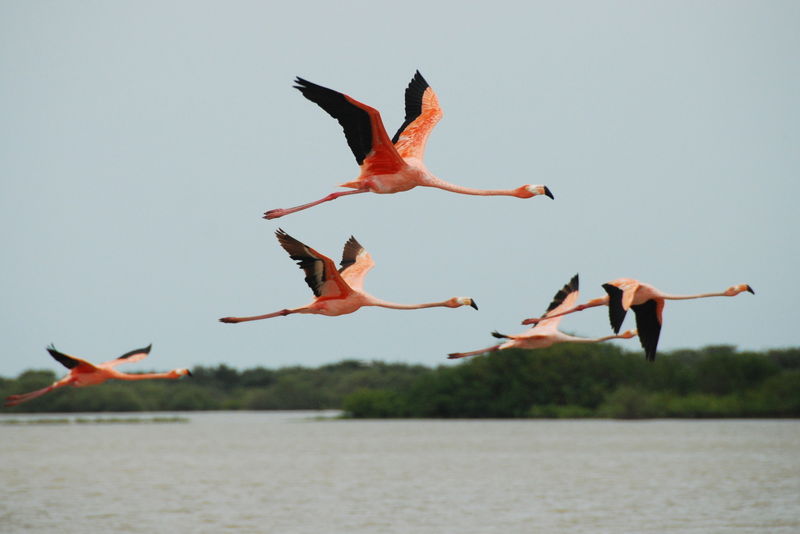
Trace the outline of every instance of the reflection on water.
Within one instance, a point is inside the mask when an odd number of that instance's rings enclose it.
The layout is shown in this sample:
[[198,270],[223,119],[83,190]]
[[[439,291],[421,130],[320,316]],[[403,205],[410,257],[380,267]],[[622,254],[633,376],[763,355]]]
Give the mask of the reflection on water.
[[800,532],[800,421],[728,421],[339,421],[311,420],[308,413],[178,413],[190,423],[18,425],[0,425],[3,448],[0,465],[0,532],[126,532],[415,533],[618,532],[743,533],[747,532],[792,533]]

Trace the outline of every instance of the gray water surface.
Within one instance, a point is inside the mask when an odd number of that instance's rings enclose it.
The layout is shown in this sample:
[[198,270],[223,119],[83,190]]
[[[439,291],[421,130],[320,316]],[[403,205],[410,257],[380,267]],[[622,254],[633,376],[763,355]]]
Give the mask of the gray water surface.
[[[0,425],[0,532],[107,532],[432,533],[656,533],[800,533],[800,422],[764,420],[553,421],[491,420],[318,421],[305,414],[258,412],[183,413],[189,423]],[[125,417],[150,417],[163,414],[133,414]]]

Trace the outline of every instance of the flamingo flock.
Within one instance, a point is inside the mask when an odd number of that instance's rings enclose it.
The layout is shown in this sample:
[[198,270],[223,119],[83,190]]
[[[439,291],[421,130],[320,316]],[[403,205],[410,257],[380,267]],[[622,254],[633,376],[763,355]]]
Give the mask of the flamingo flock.
[[585,338],[568,335],[557,329],[562,316],[566,314],[569,309],[573,307],[578,298],[579,292],[579,278],[577,273],[562,289],[557,292],[544,315],[527,331],[517,335],[504,335],[496,331],[492,333],[493,337],[510,340],[484,349],[467,352],[449,354],[448,359],[455,359],[512,348],[527,349],[533,349],[546,348],[554,344],[567,342],[580,343],[595,343],[615,339],[629,339],[636,336],[636,331],[630,330],[623,333],[596,338]]
[[[360,170],[357,178],[339,185],[347,190],[334,192],[318,200],[288,208],[269,209],[262,217],[268,220],[284,217],[345,196],[363,193],[389,194],[407,191],[420,185],[466,195],[529,198],[542,195],[555,199],[548,186],[527,184],[511,189],[476,189],[450,183],[435,176],[427,168],[423,160],[427,138],[443,115],[436,93],[417,70],[405,91],[405,120],[390,140],[378,110],[345,94],[297,77],[294,86],[304,97],[319,106],[339,123]],[[519,334],[509,335],[493,332],[493,336],[505,341],[483,349],[448,354],[448,359],[457,359],[514,348],[523,349],[545,348],[557,343],[596,343],[614,339],[629,339],[638,336],[647,361],[655,361],[662,323],[662,314],[665,301],[735,296],[744,292],[755,293],[748,284],[734,285],[722,292],[685,295],[667,294],[648,284],[633,279],[621,278],[602,285],[606,295],[578,305],[579,279],[577,273],[556,294],[543,315],[526,319],[521,323],[531,327]],[[377,298],[364,291],[364,277],[375,264],[369,254],[352,235],[345,244],[338,270],[333,260],[278,229],[275,233],[280,245],[304,272],[306,282],[314,294],[313,301],[304,306],[283,309],[262,315],[222,317],[218,321],[229,324],[254,321],[295,314],[315,314],[327,316],[350,314],[365,306],[404,310],[439,307],[456,308],[466,306],[479,309],[474,300],[468,297],[453,297],[446,300],[419,304],[399,304]],[[82,359],[59,352],[51,345],[46,351],[69,370],[68,374],[45,388],[7,397],[4,406],[11,407],[36,398],[64,386],[82,387],[100,384],[110,379],[124,380],[175,379],[192,375],[188,369],[183,368],[161,373],[128,374],[116,370],[117,365],[140,361],[150,353],[151,346],[131,351],[109,361],[96,365]],[[558,326],[563,316],[600,306],[607,306],[613,335],[590,338],[577,337],[560,331]],[[629,308],[635,313],[636,329],[619,333]]]

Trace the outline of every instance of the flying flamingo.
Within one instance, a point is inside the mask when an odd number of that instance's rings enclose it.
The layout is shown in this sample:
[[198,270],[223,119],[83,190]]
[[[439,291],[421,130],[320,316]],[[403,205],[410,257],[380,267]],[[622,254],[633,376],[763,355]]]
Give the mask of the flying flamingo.
[[[746,284],[732,286],[722,292],[708,293],[692,295],[669,295],[650,285],[634,279],[620,278],[602,285],[606,292],[606,296],[590,300],[584,304],[558,312],[559,316],[606,304],[609,308],[609,319],[614,332],[618,334],[628,309],[633,309],[640,341],[648,361],[654,361],[662,323],[662,312],[666,300],[682,300],[724,296],[731,297],[746,291],[754,294],[753,288]],[[535,324],[546,318],[527,318],[521,324]]]
[[597,338],[584,338],[572,336],[559,331],[558,326],[563,311],[573,306],[577,300],[579,292],[579,281],[577,273],[562,289],[557,292],[547,310],[539,322],[529,329],[521,334],[512,336],[501,334],[495,331],[491,334],[497,338],[509,340],[502,343],[480,350],[460,353],[452,353],[448,355],[449,359],[460,358],[512,348],[532,349],[545,348],[557,343],[567,342],[584,343],[591,343],[600,342],[612,339],[628,339],[636,335],[635,331],[627,331],[619,335],[613,335]]
[[297,308],[280,310],[269,314],[246,317],[225,317],[218,320],[225,323],[235,323],[258,320],[298,313],[336,316],[351,313],[364,306],[376,306],[394,309],[406,310],[436,307],[447,307],[454,308],[467,305],[479,309],[473,299],[464,297],[454,297],[445,301],[419,304],[397,304],[379,299],[363,291],[364,276],[375,265],[370,254],[351,236],[345,245],[339,271],[331,259],[288,235],[281,229],[277,229],[276,235],[281,245],[305,273],[305,280],[315,295],[315,299],[310,304]]
[[23,394],[12,395],[6,398],[5,407],[14,406],[43,395],[57,388],[69,385],[80,387],[100,384],[110,379],[126,380],[167,379],[176,379],[186,375],[191,376],[189,369],[176,369],[163,373],[128,374],[116,370],[115,366],[124,363],[132,363],[144,359],[150,352],[152,345],[126,353],[115,359],[96,365],[84,360],[59,352],[52,344],[46,349],[53,358],[70,370],[65,377],[42,389]]
[[405,92],[405,121],[390,141],[378,111],[344,94],[313,83],[298,77],[295,86],[309,100],[317,104],[341,124],[348,144],[360,168],[359,178],[339,185],[353,190],[332,193],[317,201],[286,209],[275,209],[265,212],[264,219],[273,219],[312,207],[342,196],[369,192],[384,194],[406,191],[418,186],[434,187],[462,194],[489,196],[506,195],[525,199],[542,194],[554,199],[549,189],[542,185],[525,185],[511,190],[481,190],[447,183],[430,173],[423,162],[424,149],[429,133],[442,117],[436,94],[417,70]]

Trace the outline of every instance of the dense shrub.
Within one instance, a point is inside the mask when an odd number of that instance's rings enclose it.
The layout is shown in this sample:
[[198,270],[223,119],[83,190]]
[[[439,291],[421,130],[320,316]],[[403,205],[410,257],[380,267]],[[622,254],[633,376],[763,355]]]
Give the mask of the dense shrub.
[[[240,371],[226,365],[192,368],[194,378],[129,382],[115,381],[87,388],[66,387],[6,411],[57,412],[100,411],[213,410],[342,409],[353,417],[507,418],[512,417],[558,418],[585,417],[641,418],[666,417],[800,417],[800,349],[772,350],[764,353],[738,352],[730,345],[660,353],[656,362],[646,362],[640,352],[625,351],[614,345],[564,344],[541,350],[509,350],[431,368],[415,365],[347,360],[313,369],[295,366],[273,370],[261,367]],[[29,370],[12,379],[0,378],[0,396],[35,390],[49,385],[58,378],[51,371]]]

